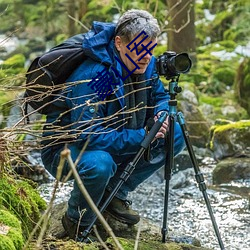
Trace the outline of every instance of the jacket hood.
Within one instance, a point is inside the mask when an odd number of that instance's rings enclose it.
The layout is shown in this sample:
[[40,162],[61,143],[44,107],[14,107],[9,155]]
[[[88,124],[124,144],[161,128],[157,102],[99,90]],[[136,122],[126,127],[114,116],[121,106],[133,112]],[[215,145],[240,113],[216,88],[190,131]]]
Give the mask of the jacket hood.
[[114,44],[113,40],[115,33],[115,29],[116,25],[112,23],[107,23],[94,21],[91,30],[85,34],[85,37],[83,41],[83,48],[87,56],[88,56],[94,60],[100,62],[104,64],[111,65],[113,62]]

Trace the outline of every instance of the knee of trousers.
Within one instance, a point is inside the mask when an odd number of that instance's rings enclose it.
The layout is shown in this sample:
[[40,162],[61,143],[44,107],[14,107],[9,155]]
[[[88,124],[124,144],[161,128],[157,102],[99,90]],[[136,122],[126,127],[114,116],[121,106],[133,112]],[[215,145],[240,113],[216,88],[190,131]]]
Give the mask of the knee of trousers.
[[[113,160],[112,156],[108,153],[104,151],[86,151],[83,155],[77,167],[79,174],[85,178],[83,179],[92,179],[96,181],[108,181],[115,173],[117,168],[117,166]],[[98,182],[97,183],[98,186]]]
[[175,155],[179,154],[186,146],[183,134],[180,126],[179,123],[175,123],[175,130],[174,145],[174,149]]

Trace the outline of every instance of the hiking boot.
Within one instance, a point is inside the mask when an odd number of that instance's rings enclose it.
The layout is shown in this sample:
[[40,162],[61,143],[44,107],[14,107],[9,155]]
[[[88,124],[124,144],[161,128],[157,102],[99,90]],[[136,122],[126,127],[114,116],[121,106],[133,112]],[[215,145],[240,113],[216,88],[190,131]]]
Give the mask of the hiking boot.
[[130,208],[131,204],[132,206],[132,201],[126,200],[122,200],[116,197],[115,196],[108,206],[105,211],[117,220],[121,222],[126,224],[131,225],[137,224],[140,220],[140,217],[138,213]]
[[90,243],[98,240],[97,239],[97,238],[91,234],[85,239],[82,235],[86,228],[86,227],[81,226],[70,218],[68,216],[66,212],[62,218],[62,224],[66,234],[65,236],[67,236],[71,239],[76,240],[74,241],[81,242]]

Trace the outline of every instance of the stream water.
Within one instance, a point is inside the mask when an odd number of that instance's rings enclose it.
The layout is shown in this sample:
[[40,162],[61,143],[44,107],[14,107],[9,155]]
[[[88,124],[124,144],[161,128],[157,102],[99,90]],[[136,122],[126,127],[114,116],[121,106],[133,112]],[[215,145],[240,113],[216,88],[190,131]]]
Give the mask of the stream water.
[[[205,158],[202,162],[201,170],[204,176],[207,187],[207,192],[220,233],[226,250],[250,250],[250,202],[249,198],[250,188],[250,180],[233,182],[226,184],[213,186],[211,177],[212,171],[215,166],[215,162],[210,158]],[[194,237],[200,240],[202,246],[216,250],[220,249],[203,196],[196,183],[193,168],[180,171],[174,174],[170,182],[170,188],[168,208],[168,226],[169,230],[179,237]],[[131,193],[129,198],[133,201],[133,208],[139,211],[140,215],[150,220],[161,229],[164,210],[165,181],[160,173],[158,172],[137,188],[136,192]],[[55,202],[57,203],[68,200],[72,186],[71,181],[59,189]],[[53,187],[53,182],[42,184],[39,189],[41,194],[45,200],[49,201]]]

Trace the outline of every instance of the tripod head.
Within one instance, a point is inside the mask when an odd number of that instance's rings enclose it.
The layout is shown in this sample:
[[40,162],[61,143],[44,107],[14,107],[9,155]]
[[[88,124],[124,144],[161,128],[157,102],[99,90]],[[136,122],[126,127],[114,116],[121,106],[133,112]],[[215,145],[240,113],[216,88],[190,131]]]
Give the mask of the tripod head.
[[170,82],[169,83],[169,89],[168,89],[170,96],[170,100],[171,100],[175,99],[176,95],[182,91],[182,89],[179,85],[178,87],[179,76],[175,77],[177,78],[172,78]]

